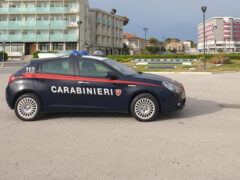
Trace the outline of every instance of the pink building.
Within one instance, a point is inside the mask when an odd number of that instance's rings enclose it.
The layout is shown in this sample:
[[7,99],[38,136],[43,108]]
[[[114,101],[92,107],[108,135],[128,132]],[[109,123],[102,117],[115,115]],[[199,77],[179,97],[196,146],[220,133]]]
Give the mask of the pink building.
[[[209,53],[217,52],[220,49],[228,53],[236,52],[240,52],[240,18],[226,17],[214,17],[206,21],[205,36],[206,34],[206,51]],[[203,49],[204,40],[203,31],[204,33],[203,27],[203,23],[202,23],[198,25],[198,50],[202,52],[204,48]]]

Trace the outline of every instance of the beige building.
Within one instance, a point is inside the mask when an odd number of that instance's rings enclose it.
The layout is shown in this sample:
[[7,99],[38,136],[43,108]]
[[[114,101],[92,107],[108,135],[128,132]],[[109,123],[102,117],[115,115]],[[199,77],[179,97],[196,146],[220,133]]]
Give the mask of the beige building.
[[174,40],[170,40],[172,41],[166,45],[166,50],[175,51],[176,53],[184,50],[184,44],[181,42],[177,42],[179,41],[172,39]]
[[132,55],[136,55],[140,54],[141,51],[145,49],[145,40],[141,38],[129,33],[125,33],[124,36],[123,42],[129,47],[130,53]]
[[100,9],[90,9],[90,14],[91,38],[90,42],[92,51],[93,50],[100,50],[106,54],[106,55],[111,54],[112,54],[112,47],[114,47],[114,54],[120,54],[122,53],[123,41],[123,18],[119,16],[115,15],[114,16],[109,13],[104,11]]

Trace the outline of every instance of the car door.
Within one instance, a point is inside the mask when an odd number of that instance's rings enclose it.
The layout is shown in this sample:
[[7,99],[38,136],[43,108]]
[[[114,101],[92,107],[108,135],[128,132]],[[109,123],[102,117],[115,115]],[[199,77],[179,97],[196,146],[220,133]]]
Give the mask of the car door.
[[44,107],[48,110],[61,110],[66,111],[64,110],[69,110],[73,107],[74,95],[75,94],[71,94],[71,87],[75,87],[73,62],[72,58],[59,58],[55,60],[51,60],[43,61],[38,67],[38,72],[36,75],[37,78],[34,82],[35,87],[42,98],[44,102]]
[[121,111],[126,97],[126,93],[123,85],[115,82],[117,81],[106,78],[106,73],[111,72],[120,76],[118,77],[121,78],[120,74],[119,74],[105,64],[99,60],[90,59],[86,58],[79,58],[79,57],[75,59],[76,83],[76,91],[78,91],[77,101],[77,105],[80,109],[84,109],[86,111],[93,111],[91,110],[98,111]]

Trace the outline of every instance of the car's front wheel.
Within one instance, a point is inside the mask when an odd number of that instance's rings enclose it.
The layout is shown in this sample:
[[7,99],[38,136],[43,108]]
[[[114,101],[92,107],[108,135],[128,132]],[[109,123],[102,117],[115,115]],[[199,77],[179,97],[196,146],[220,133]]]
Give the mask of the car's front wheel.
[[134,117],[138,120],[142,122],[147,122],[156,120],[159,116],[160,109],[159,104],[156,98],[150,94],[146,93],[142,93],[144,94],[140,94],[134,98],[131,104],[131,112]]
[[29,121],[36,120],[39,116],[41,112],[41,104],[39,99],[36,95],[31,93],[28,93],[23,95],[18,98],[15,104],[15,113],[19,119],[26,121]]

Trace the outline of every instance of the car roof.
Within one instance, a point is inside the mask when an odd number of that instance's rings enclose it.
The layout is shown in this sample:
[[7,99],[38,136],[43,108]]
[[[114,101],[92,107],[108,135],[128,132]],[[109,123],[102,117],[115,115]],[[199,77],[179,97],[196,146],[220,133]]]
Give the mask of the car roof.
[[[41,63],[45,61],[57,60],[70,58],[70,56],[63,56],[59,57],[53,57],[45,58],[37,59],[33,59],[30,61],[37,63]],[[84,55],[86,56],[81,56],[81,58],[90,59],[101,61],[105,60],[106,59],[108,58],[104,57],[92,56],[88,56]]]
[[82,56],[83,58],[90,59],[98,60],[102,61],[108,58],[104,57],[94,56]]

